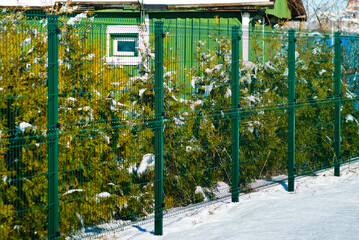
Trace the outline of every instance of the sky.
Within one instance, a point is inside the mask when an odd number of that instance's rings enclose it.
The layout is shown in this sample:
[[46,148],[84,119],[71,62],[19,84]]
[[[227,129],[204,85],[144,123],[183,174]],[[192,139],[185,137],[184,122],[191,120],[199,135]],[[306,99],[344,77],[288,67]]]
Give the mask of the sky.
[[306,8],[309,8],[309,11],[308,11],[310,15],[316,10],[319,8],[326,9],[330,7],[332,7],[335,11],[335,9],[342,10],[347,6],[347,0],[303,0],[303,4],[304,4]]

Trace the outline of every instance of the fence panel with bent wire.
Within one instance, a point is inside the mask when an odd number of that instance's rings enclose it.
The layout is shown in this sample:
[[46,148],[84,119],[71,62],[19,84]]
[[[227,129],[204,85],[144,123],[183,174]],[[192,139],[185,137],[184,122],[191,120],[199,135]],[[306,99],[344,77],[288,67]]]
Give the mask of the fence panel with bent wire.
[[[59,67],[59,121],[61,125],[59,143],[59,166],[60,230],[66,237],[81,228],[83,234],[100,231],[103,227],[109,227],[106,223],[117,220],[117,225],[146,216],[153,212],[154,204],[154,172],[150,170],[154,164],[153,126],[154,104],[153,61],[150,62],[152,52],[153,34],[144,26],[128,19],[103,18],[99,22],[89,17],[79,20],[72,16],[61,18],[64,24],[60,34],[59,55],[61,63]],[[111,41],[111,46],[106,46],[106,41]],[[124,25],[120,29],[116,29],[120,24]],[[137,49],[135,43],[139,44]]]
[[[3,239],[76,238],[89,237],[105,231],[121,229],[138,220],[156,220],[157,234],[162,234],[162,209],[167,216],[200,204],[232,195],[232,201],[238,201],[238,194],[293,177],[354,160],[358,157],[358,142],[357,36],[305,31],[291,32],[282,29],[255,27],[241,30],[236,21],[218,21],[214,19],[203,24],[200,20],[157,23],[158,19],[140,15],[118,18],[106,13],[81,13],[50,15],[46,12],[29,12],[1,12],[0,17],[0,105],[1,109],[0,128],[0,234]],[[249,50],[248,59],[244,59],[238,54]]]
[[[47,209],[48,163],[47,154],[48,144],[47,133],[47,64],[47,27],[43,25],[44,14],[28,15],[20,13],[0,13],[0,107],[1,111],[0,126],[0,152],[1,156],[0,165],[0,235],[2,239],[36,239],[47,235]],[[31,22],[27,21],[28,18],[33,20]]]
[[342,161],[346,162],[358,157],[358,146],[359,140],[358,136],[359,124],[358,120],[359,116],[359,105],[358,101],[359,87],[358,89],[359,59],[358,55],[359,47],[359,39],[356,34],[342,33],[341,41],[342,65],[342,89],[341,93],[343,94],[342,99],[342,134],[341,151]]

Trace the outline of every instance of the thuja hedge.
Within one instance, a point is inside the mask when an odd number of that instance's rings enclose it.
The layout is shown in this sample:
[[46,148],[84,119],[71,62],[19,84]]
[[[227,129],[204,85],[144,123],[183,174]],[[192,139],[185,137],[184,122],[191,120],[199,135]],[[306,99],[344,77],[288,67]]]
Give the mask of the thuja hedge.
[[[135,74],[126,67],[106,63],[104,50],[99,49],[98,42],[91,38],[96,31],[88,17],[74,24],[67,24],[66,16],[60,18],[63,23],[59,37],[59,121],[62,125],[59,130],[59,169],[60,231],[66,236],[80,229],[114,220],[128,221],[147,216],[153,212],[154,202],[153,184],[154,176],[154,38],[150,37],[150,43],[145,41],[144,32],[140,33],[138,49],[141,59]],[[1,236],[7,239],[47,238],[47,43],[46,18],[29,20],[23,13],[2,13],[0,17],[0,61],[1,117],[0,206]],[[164,110],[166,114],[164,124],[164,197],[167,209],[213,199],[229,194],[229,189],[218,189],[231,183],[231,40],[213,31],[212,35],[198,43],[191,68],[184,66],[179,55],[164,54]],[[259,34],[253,34],[252,47],[256,52],[253,61],[240,63],[240,101],[241,105],[240,142],[240,180],[242,191],[250,186],[251,182],[257,179],[270,179],[274,176],[286,173],[287,149],[287,46],[284,33],[280,34],[273,28],[271,40],[261,39]],[[333,163],[333,103],[324,104],[333,94],[333,51],[320,40],[298,42],[296,63],[297,71],[297,99],[304,106],[297,110],[297,172],[309,171]],[[343,104],[343,117],[349,114],[356,118],[351,101]],[[265,55],[258,45],[264,42],[272,50],[265,61],[260,57]],[[355,135],[353,143],[359,140],[351,125],[346,125],[342,132]],[[343,94],[351,88],[344,82]],[[349,145],[342,150],[348,152],[353,151]]]

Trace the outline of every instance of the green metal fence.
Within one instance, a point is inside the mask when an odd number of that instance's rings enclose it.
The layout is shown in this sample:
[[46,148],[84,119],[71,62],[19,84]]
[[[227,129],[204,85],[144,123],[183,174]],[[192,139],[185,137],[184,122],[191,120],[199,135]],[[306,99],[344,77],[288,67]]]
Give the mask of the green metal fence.
[[[261,186],[288,180],[288,191],[295,191],[295,177],[329,167],[335,167],[335,175],[340,176],[340,163],[353,160],[358,156],[359,126],[358,118],[357,57],[358,40],[357,36],[273,29],[249,29],[249,39],[244,39],[243,29],[234,24],[222,26],[215,21],[205,26],[194,26],[195,31],[188,31],[189,25],[151,20],[149,25],[139,16],[134,19],[117,19],[88,14],[56,15],[37,13],[3,12],[0,16],[0,104],[1,108],[0,131],[0,235],[5,239],[63,239],[67,237],[80,238],[111,229],[121,229],[134,221],[147,219],[153,221],[156,236],[163,234],[163,218],[172,212],[181,211],[187,207],[229,196],[237,203],[239,194]],[[243,42],[249,40],[250,60],[241,60]]]

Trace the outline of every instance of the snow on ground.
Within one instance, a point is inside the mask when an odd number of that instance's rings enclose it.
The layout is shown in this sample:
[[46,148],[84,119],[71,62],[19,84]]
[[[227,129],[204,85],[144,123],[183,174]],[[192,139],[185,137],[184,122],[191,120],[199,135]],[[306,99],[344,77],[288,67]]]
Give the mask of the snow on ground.
[[164,236],[157,236],[153,235],[153,222],[140,225],[134,225],[123,231],[113,232],[98,238],[103,240],[128,239],[164,240],[187,239],[203,240],[216,239],[278,239],[301,239],[359,239],[359,162],[342,166],[342,177],[333,177],[333,170],[326,171],[319,173],[315,176],[300,178],[296,179],[295,193],[287,193],[285,183],[262,189],[256,192],[241,195],[238,203],[231,203],[229,198],[211,204],[203,205],[195,209],[182,213],[176,213],[164,219]]

